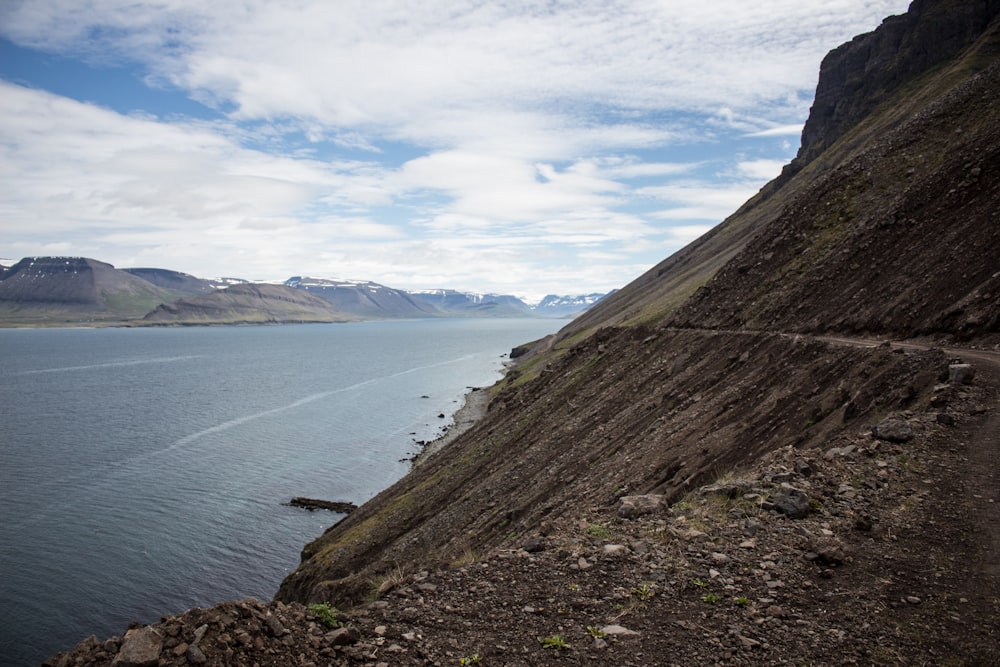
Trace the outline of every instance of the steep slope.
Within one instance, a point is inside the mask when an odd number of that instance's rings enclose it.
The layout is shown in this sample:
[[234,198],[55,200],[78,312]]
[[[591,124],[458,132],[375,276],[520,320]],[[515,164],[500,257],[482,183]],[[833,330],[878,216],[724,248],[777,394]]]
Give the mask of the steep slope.
[[[888,18],[879,29],[839,47],[826,58],[798,157],[783,173],[724,222],[583,315],[564,330],[564,338],[577,336],[601,326],[662,321],[688,326],[764,326],[751,312],[735,312],[765,293],[759,284],[751,294],[752,282],[764,280],[771,290],[782,280],[799,292],[771,296],[776,309],[813,304],[811,319],[858,306],[844,302],[856,294],[841,281],[868,288],[861,300],[901,299],[900,304],[871,310],[867,317],[842,322],[845,329],[906,336],[944,323],[947,314],[965,308],[966,300],[986,300],[996,291],[978,281],[990,280],[996,241],[996,140],[995,69],[1000,43],[997,20],[1000,2],[915,1],[906,16]],[[690,296],[706,284],[727,264],[731,275],[697,294],[704,309],[694,313],[689,302],[680,318],[665,320]],[[824,281],[831,296],[840,289],[840,298],[825,302],[800,284]],[[786,325],[799,330],[818,330],[802,312]],[[900,316],[906,299],[927,303],[911,316]],[[967,336],[960,317],[949,325],[950,336]],[[980,275],[962,278],[958,266],[978,266]],[[930,275],[929,268],[940,265],[953,273],[945,278]],[[758,234],[762,239],[738,261],[732,261]],[[895,313],[886,323],[878,322],[890,309]],[[977,221],[967,229],[967,215]],[[894,266],[878,269],[886,259]],[[918,237],[910,243],[911,228]],[[815,252],[794,257],[810,248]]]
[[325,322],[346,322],[355,318],[338,311],[332,304],[307,292],[283,285],[263,284],[241,284],[201,296],[183,299],[167,304],[162,304],[143,318],[140,324],[234,324],[257,323]]
[[[958,340],[1000,340],[1000,116],[1000,67],[993,65],[921,110],[867,141],[833,169],[810,176],[780,214],[762,226],[756,237],[706,285],[665,321],[672,326],[760,329],[899,337],[932,336]],[[888,108],[845,135],[843,141],[854,142],[895,111]],[[1000,53],[1000,24],[995,23],[984,39],[994,54]]]
[[34,257],[23,259],[13,266],[0,281],[0,322],[7,324],[61,324],[85,322],[107,322],[124,320],[140,317],[161,303],[177,298],[179,293],[163,289],[106,263],[87,258],[71,257]]
[[[800,332],[920,334],[989,343],[996,332],[997,210],[997,43],[996,3],[975,3],[961,49],[949,46],[955,57],[922,58],[922,50],[936,46],[934,30],[924,30],[943,13],[966,2],[914,2],[905,29],[931,37],[899,41],[898,60],[909,60],[891,86],[876,86],[886,96],[862,103],[870,88],[859,87],[857,109],[875,109],[851,126],[817,133],[833,143],[803,166],[772,183],[724,223],[565,327],[550,351],[520,366],[494,394],[489,413],[478,425],[304,549],[302,565],[281,585],[279,600],[357,601],[397,568],[438,565],[549,532],[590,510],[612,514],[621,493],[656,493],[670,501],[726,471],[783,447],[821,447],[890,414],[921,414],[931,409],[937,383],[947,378],[949,359],[941,351],[903,354],[885,347],[859,348],[793,334]],[[866,58],[848,58],[860,79],[883,76],[876,46],[900,23],[893,20],[874,33],[854,41],[847,52],[876,54],[870,69]]]

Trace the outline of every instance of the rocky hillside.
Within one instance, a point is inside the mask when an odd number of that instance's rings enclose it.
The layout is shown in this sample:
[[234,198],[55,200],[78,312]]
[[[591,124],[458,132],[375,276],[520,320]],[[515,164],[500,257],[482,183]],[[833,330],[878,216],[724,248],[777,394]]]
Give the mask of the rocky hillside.
[[[201,609],[104,644],[95,640],[52,664],[100,664],[142,647],[164,664],[589,665],[1000,664],[1000,452],[1000,361],[997,287],[1000,64],[998,2],[928,0],[834,53],[824,66],[818,95],[797,163],[719,226],[533,348],[491,393],[487,411],[475,425],[304,548],[301,563],[270,604],[230,603],[205,614]],[[345,611],[331,620],[330,605]]]
[[160,305],[141,320],[140,324],[214,324],[282,323],[299,322],[344,322],[357,319],[338,310],[326,300],[307,292],[283,285],[261,284],[248,284],[234,286],[200,296],[181,299],[170,303]]

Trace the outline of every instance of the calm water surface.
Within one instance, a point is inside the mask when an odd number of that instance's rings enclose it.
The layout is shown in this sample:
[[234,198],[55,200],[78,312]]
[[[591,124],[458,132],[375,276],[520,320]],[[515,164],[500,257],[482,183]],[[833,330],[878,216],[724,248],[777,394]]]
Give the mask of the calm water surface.
[[504,355],[514,346],[556,331],[563,322],[542,320],[490,320],[464,319],[321,325],[138,329],[0,330],[0,665],[32,665],[94,633],[101,639],[123,632],[129,621],[155,622],[161,615],[247,596],[269,599],[297,563],[301,548],[340,516],[291,508],[281,504],[298,495],[362,503],[406,473],[409,464],[399,460],[416,451],[414,441],[436,437],[467,389],[498,380]]

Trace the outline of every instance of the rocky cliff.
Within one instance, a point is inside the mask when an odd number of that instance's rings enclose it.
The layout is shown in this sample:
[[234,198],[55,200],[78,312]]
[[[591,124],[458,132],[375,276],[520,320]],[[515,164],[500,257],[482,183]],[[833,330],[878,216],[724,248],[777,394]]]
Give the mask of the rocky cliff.
[[[790,167],[794,170],[801,168],[829,147],[896,93],[938,66],[949,62],[983,35],[1000,10],[998,0],[968,0],[945,2],[926,0],[914,0],[906,14],[887,18],[878,30],[858,37],[834,50],[825,57],[821,65],[819,81],[810,114],[803,131],[800,151]],[[975,57],[988,61],[995,50],[996,36],[989,39],[992,45]]]

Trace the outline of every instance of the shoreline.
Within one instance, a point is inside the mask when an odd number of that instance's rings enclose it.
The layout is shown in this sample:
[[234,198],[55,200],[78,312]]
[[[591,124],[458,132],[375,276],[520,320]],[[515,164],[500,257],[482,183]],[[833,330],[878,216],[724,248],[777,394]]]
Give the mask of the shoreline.
[[413,458],[411,462],[411,470],[425,462],[428,458],[442,449],[471,428],[486,415],[489,401],[488,388],[476,387],[470,387],[464,398],[463,404],[452,416],[452,423],[443,434],[428,442]]
[[503,380],[504,377],[527,359],[540,352],[550,350],[555,339],[555,334],[550,334],[539,339],[514,348],[508,360],[504,364],[501,378],[495,383],[487,387],[468,387],[469,391],[464,396],[463,404],[452,416],[453,423],[441,435],[427,443],[411,460],[411,471],[471,428],[487,414],[489,403],[489,390]]

